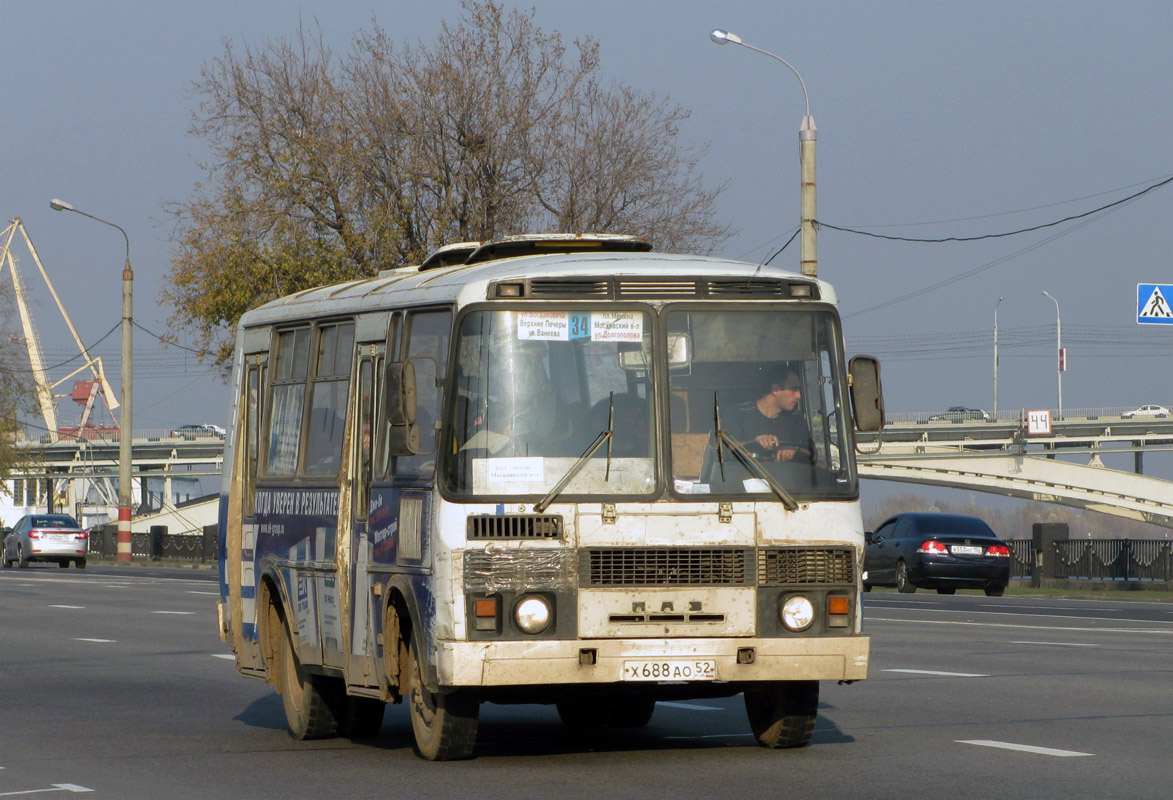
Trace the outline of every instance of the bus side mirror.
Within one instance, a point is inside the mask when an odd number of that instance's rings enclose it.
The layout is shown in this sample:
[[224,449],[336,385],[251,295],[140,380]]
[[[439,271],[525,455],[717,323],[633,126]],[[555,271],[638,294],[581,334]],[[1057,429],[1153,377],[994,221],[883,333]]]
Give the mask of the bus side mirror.
[[849,363],[850,379],[849,385],[853,417],[856,429],[863,432],[879,432],[884,426],[884,413],[879,361],[875,357],[859,355],[852,358]]
[[387,364],[386,375],[385,407],[387,423],[387,456],[407,456],[420,454],[420,428],[415,424],[417,413],[417,389],[415,367],[411,360],[404,362],[395,362]]
[[386,411],[388,424],[392,426],[410,425],[415,423],[417,410],[417,389],[414,363],[409,361],[388,363],[386,371]]

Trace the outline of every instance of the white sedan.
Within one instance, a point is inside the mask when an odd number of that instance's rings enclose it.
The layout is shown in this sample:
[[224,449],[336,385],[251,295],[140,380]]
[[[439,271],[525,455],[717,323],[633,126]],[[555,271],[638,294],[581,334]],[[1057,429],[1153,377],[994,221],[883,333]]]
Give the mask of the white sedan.
[[1161,405],[1150,404],[1148,405],[1143,405],[1133,410],[1120,413],[1121,417],[1126,419],[1143,416],[1156,416],[1160,417],[1169,416],[1171,413],[1169,409]]

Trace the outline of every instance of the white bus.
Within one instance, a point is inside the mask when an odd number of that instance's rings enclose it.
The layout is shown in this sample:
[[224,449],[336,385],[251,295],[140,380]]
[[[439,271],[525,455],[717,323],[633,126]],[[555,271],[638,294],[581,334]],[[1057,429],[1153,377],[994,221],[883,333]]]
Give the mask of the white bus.
[[448,246],[416,266],[279,299],[243,315],[236,337],[232,429],[227,437],[220,517],[220,630],[242,674],[266,680],[281,694],[293,737],[372,736],[381,728],[385,704],[406,699],[419,754],[434,761],[472,756],[482,702],[553,704],[567,727],[630,727],[648,724],[657,701],[744,695],[750,730],[766,748],[807,745],[816,720],[819,681],[865,679],[870,648],[861,631],[862,534],[854,430],[879,430],[883,423],[878,364],[864,355],[846,365],[835,294],[829,283],[768,267],[711,258],[656,253],[633,236],[551,234]]

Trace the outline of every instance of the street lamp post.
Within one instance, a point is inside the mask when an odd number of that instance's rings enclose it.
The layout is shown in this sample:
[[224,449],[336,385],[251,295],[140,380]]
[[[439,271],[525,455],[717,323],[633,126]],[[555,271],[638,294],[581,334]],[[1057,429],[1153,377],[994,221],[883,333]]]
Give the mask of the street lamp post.
[[1051,299],[1056,304],[1057,322],[1057,365],[1058,387],[1058,418],[1063,420],[1062,378],[1062,373],[1064,369],[1064,356],[1061,337],[1061,320],[1059,302],[1051,295],[1046,290],[1041,293]]
[[998,307],[1005,298],[1000,296],[998,302],[995,307],[994,316],[993,343],[994,349],[993,378],[993,412],[995,421],[997,420],[998,406],[998,391],[997,387],[998,373],[998,330],[997,317]]
[[126,259],[122,276],[121,371],[121,402],[122,410],[119,434],[119,505],[117,559],[120,564],[130,564],[132,552],[131,516],[133,503],[132,480],[132,391],[133,371],[132,367],[133,279],[130,258],[129,237],[123,228],[115,224],[77,209],[63,201],[54,198],[49,204],[52,209],[58,211],[71,211],[117,229],[122,233],[126,242]]
[[816,150],[817,130],[813,118],[810,114],[809,96],[801,75],[790,63],[775,54],[746,43],[736,34],[719,29],[711,32],[710,37],[714,43],[722,45],[731,42],[767,56],[780,62],[792,71],[799,80],[804,96],[806,112],[800,127],[799,135],[801,150],[801,271],[804,276],[817,277],[817,237],[815,225],[816,215]]

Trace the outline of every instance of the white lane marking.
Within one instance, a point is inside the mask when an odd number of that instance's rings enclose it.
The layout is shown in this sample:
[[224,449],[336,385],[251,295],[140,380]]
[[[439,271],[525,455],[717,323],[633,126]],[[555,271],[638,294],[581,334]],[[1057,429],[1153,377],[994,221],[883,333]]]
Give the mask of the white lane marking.
[[1082,757],[1095,755],[1090,753],[1049,748],[989,740],[955,740],[959,743],[1012,750],[1042,755],[1047,755],[1059,757]]
[[49,607],[54,608],[68,609],[83,610],[87,608],[84,606],[68,605],[58,604],[50,604]]
[[185,611],[177,611],[161,610],[157,610],[150,613],[156,614],[167,615],[193,615],[197,612]]
[[73,784],[53,784],[53,788],[17,791],[13,792],[4,792],[0,793],[0,797],[7,796],[26,795],[62,791],[66,791],[75,793],[84,792],[91,792],[95,790]]
[[955,677],[978,678],[990,677],[988,674],[966,673],[911,669],[887,669],[881,671],[888,672],[927,675],[949,677]]
[[690,710],[705,711],[719,711],[723,709],[717,707],[707,706],[687,703],[663,701],[657,704],[661,706]]
[[[1168,625],[1173,623],[1163,621],[1104,617],[1093,617],[1077,615],[1045,614],[1032,614],[1018,614],[1018,616],[1028,616],[1035,618],[1072,619],[1084,621],[1101,621],[1119,623],[1150,623],[1158,625]],[[909,606],[908,610],[929,610],[943,614],[973,614],[971,610],[957,609],[920,609]],[[894,607],[888,605],[887,610],[892,610]],[[865,620],[866,618],[866,606],[865,608]]]
[[76,641],[80,641],[96,643],[114,643],[117,641],[115,640],[96,638],[75,638]]
[[213,657],[222,659],[231,660],[235,660],[235,656],[232,654],[212,654]]
[[192,590],[188,590],[187,593],[191,594],[219,596],[220,594],[219,592],[199,591]]
[[1125,633],[1149,633],[1163,635],[1173,634],[1173,629],[1153,628],[1131,628],[1056,626],[1032,625],[1024,625],[1005,623],[994,623],[963,621],[933,620],[913,620],[890,618],[866,618],[865,622],[885,622],[911,624],[969,626],[1034,630],[1062,631],[1066,632]]
[[1069,647],[1087,647],[1096,648],[1101,646],[1097,644],[1085,643],[1050,642],[1042,641],[1014,641],[1013,644],[1035,645]]

